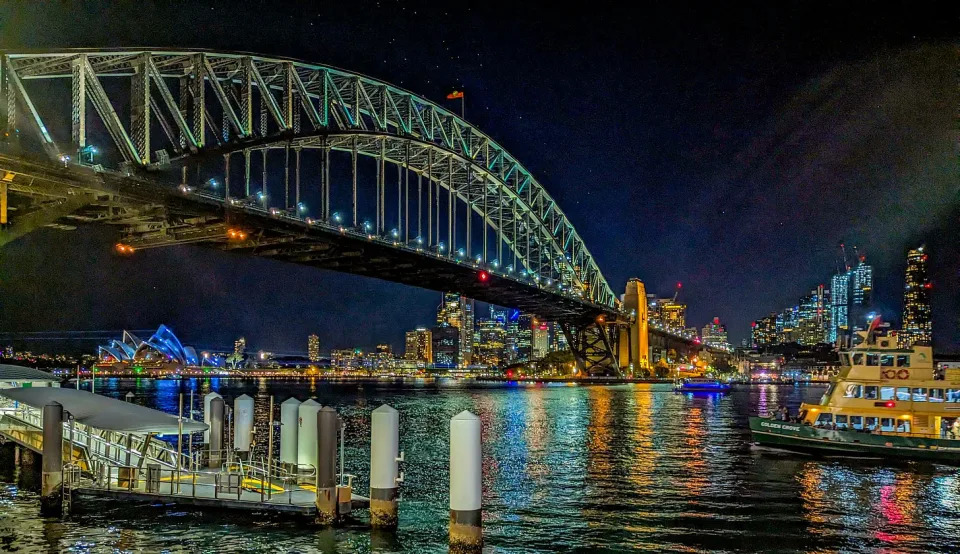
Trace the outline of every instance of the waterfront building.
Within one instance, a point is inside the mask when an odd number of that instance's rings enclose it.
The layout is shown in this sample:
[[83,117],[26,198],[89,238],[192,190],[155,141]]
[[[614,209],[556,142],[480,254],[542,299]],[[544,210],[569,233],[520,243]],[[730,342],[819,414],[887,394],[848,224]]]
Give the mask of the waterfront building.
[[432,335],[431,331],[422,327],[406,332],[405,349],[404,359],[424,364],[431,364],[433,359],[432,346]]
[[728,336],[726,326],[720,323],[719,317],[714,317],[713,321],[703,327],[701,335],[702,343],[706,346],[723,349],[730,349],[730,345],[728,341]]
[[128,331],[123,331],[120,339],[98,347],[98,367],[120,372],[133,371],[138,373],[144,371],[157,373],[178,372],[188,367],[199,367],[203,365],[219,367],[223,365],[223,358],[218,356],[208,356],[202,359],[192,346],[184,346],[169,327],[162,325],[148,339],[143,340]]
[[246,339],[243,337],[239,337],[234,344],[234,350],[233,355],[238,358],[243,358],[246,348]]
[[320,355],[319,336],[315,334],[308,335],[308,357],[309,361],[315,363],[320,361]]
[[331,351],[331,369],[346,372],[357,372],[365,369],[365,363],[364,354],[361,349],[336,349]]
[[910,348],[914,345],[927,346],[932,345],[932,329],[930,293],[932,286],[928,276],[928,256],[922,247],[908,251],[905,280],[902,329],[898,336],[900,348]]
[[450,326],[439,326],[432,329],[432,362],[436,367],[450,369],[459,367],[460,345],[460,329]]

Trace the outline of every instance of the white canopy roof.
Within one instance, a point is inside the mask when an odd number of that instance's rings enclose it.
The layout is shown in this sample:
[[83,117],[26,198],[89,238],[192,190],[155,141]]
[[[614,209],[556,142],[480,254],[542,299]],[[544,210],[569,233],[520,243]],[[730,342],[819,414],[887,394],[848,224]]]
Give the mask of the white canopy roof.
[[0,381],[38,381],[57,382],[61,380],[58,377],[50,373],[36,369],[14,365],[0,364]]
[[[178,417],[164,412],[84,391],[67,388],[48,388],[26,388],[0,389],[0,396],[9,398],[36,408],[40,408],[53,402],[58,402],[79,423],[103,430],[140,433],[173,434],[178,433]],[[208,425],[184,418],[182,428],[184,433],[208,430]]]

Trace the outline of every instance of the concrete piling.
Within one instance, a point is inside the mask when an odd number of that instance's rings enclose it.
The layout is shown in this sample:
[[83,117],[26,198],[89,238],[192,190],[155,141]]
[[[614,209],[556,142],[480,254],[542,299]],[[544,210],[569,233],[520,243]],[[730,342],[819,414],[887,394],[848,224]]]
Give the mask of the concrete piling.
[[209,450],[208,463],[208,468],[219,468],[222,462],[224,417],[225,407],[224,399],[218,396],[210,399],[209,408],[205,413],[205,418],[208,422],[209,428],[208,446]]
[[242,454],[246,454],[250,452],[253,430],[254,406],[254,399],[248,395],[244,394],[234,399],[234,446],[237,451]]
[[480,552],[482,545],[482,485],[481,444],[481,423],[479,417],[466,410],[452,417],[450,427],[450,501],[449,544],[451,552]]
[[[210,392],[203,396],[203,422],[209,426],[211,425],[211,401],[216,398],[223,398],[217,392]],[[203,441],[206,445],[210,443],[210,431],[209,429],[203,432]]]
[[313,399],[309,399],[300,404],[298,412],[297,465],[317,467],[317,459],[318,445],[317,440],[318,436],[317,421],[321,405]]
[[325,525],[331,525],[336,521],[338,504],[336,472],[337,441],[339,426],[339,418],[335,410],[330,407],[324,407],[319,410],[316,417],[317,431],[316,488],[317,494],[316,498],[317,516],[318,523]]
[[63,423],[64,415],[63,406],[57,402],[52,402],[43,407],[42,413],[43,431],[41,490],[41,512],[46,515],[61,515],[63,506],[62,489],[63,447]]
[[398,511],[397,500],[398,494],[399,424],[399,413],[393,408],[385,404],[373,411],[371,422],[370,509],[371,525],[376,528],[396,528]]
[[281,417],[280,440],[280,462],[283,464],[294,466],[298,463],[298,442],[299,422],[298,422],[300,402],[296,398],[292,397],[282,402],[280,408]]

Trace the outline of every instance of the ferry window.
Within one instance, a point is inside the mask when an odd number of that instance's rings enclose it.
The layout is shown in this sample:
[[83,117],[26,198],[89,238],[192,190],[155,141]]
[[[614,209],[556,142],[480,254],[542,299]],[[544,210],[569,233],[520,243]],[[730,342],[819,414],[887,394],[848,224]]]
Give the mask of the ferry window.
[[866,356],[866,366],[877,366],[879,362],[879,354],[869,353]]
[[864,394],[863,398],[868,399],[877,399],[878,395],[878,386],[864,386]]
[[818,418],[816,422],[818,426],[832,423],[833,415],[829,413],[821,413]]
[[910,420],[899,419],[897,422],[897,432],[901,432],[910,433]]
[[841,365],[846,366],[850,366],[850,355],[848,354],[842,354],[840,355]]
[[872,430],[876,428],[878,424],[878,417],[865,417],[865,429]]
[[931,402],[944,402],[944,389],[929,389],[929,395],[928,400]]
[[847,384],[845,389],[844,398],[861,398],[863,386],[859,384]]
[[909,401],[911,398],[910,391],[910,387],[898,387],[896,391],[896,399],[899,401]]
[[880,422],[880,426],[882,431],[894,431],[894,418],[881,418]]
[[924,388],[913,388],[912,393],[912,400],[916,402],[923,402],[927,401],[927,390]]
[[[883,386],[885,387],[880,387],[880,400],[894,400],[894,387],[889,387]],[[960,391],[957,392],[960,393]]]
[[880,356],[880,366],[885,367],[893,367],[894,363],[894,355],[885,354]]
[[835,417],[837,428],[847,428],[848,424],[848,416],[839,414]]
[[853,429],[862,430],[863,428],[863,416],[850,416],[849,419],[850,425]]
[[910,367],[909,359],[909,355],[897,355],[896,360],[896,367]]
[[853,354],[853,364],[856,365],[862,365],[863,361],[863,354],[861,353],[857,353]]
[[960,389],[946,389],[946,401],[949,402],[956,403],[960,402]]

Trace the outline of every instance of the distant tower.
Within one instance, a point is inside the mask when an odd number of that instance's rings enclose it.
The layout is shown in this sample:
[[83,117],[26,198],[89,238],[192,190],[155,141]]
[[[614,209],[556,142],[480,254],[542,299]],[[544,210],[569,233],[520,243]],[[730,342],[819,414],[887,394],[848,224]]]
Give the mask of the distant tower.
[[931,346],[932,336],[930,290],[932,286],[928,277],[927,263],[928,257],[923,246],[908,252],[905,279],[904,301],[902,330],[899,336],[899,343],[902,348],[908,348],[914,345]]
[[623,309],[635,317],[635,322],[623,332],[627,336],[621,336],[620,345],[620,353],[621,363],[628,367],[633,364],[634,369],[649,368],[649,338],[648,307],[645,286],[641,280],[634,278],[628,281],[623,299]]
[[319,338],[317,334],[312,334],[308,336],[308,357],[310,361],[315,363],[320,361],[320,349]]

